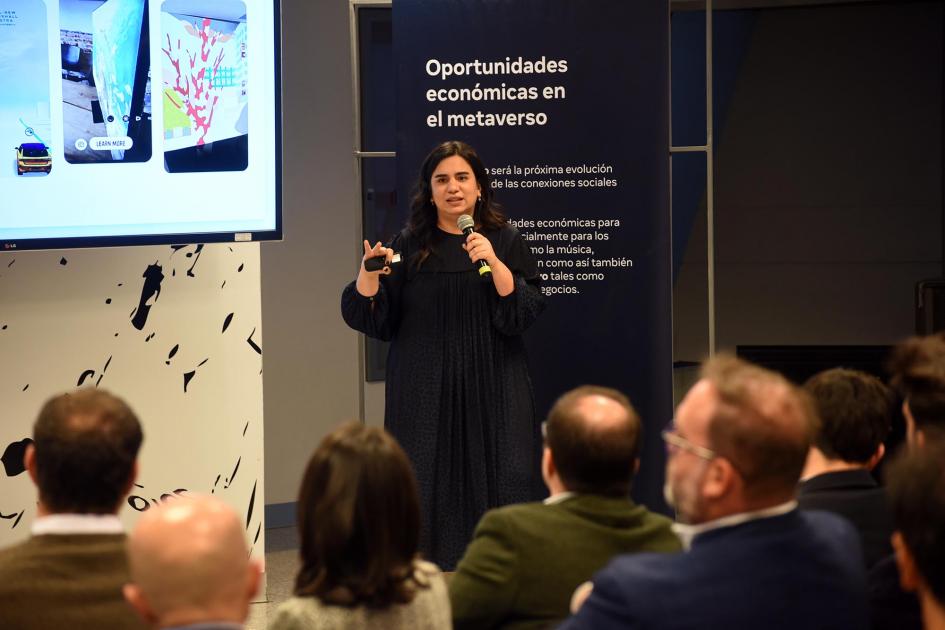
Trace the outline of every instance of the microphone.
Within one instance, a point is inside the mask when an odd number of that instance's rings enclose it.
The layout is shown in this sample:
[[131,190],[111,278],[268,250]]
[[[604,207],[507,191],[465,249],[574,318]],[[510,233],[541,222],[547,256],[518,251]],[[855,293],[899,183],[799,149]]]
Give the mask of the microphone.
[[[466,237],[475,232],[474,227],[474,220],[469,214],[462,214],[457,221],[457,226]],[[476,263],[480,277],[488,279],[492,277],[492,270],[486,261],[479,259]]]

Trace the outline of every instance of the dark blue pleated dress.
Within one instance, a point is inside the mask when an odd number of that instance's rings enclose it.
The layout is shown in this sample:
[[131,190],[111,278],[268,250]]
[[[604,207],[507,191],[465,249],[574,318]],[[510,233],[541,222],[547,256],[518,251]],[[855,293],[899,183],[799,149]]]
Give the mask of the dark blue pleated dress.
[[405,230],[389,245],[405,260],[388,276],[382,276],[379,292],[372,298],[361,297],[352,281],[342,292],[342,315],[349,326],[377,339],[392,341],[387,363],[385,425],[403,447],[416,469],[423,515],[422,551],[445,570],[453,569],[464,552],[478,520],[487,509],[506,504],[534,500],[541,496],[540,465],[541,440],[522,334],[544,308],[535,259],[515,227],[508,225],[497,231],[484,231],[499,258],[515,275],[515,290],[507,297],[499,297],[491,280],[482,281],[462,247],[466,237],[435,230],[432,253],[418,268],[415,263],[416,241]]

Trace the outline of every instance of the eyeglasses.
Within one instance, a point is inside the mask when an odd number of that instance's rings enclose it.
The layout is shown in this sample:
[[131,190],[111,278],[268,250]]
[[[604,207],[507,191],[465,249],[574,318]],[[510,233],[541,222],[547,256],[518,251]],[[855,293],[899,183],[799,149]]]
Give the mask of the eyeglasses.
[[673,430],[666,430],[661,431],[661,436],[670,451],[674,449],[683,450],[703,459],[710,460],[717,458],[718,456],[713,450],[694,444]]

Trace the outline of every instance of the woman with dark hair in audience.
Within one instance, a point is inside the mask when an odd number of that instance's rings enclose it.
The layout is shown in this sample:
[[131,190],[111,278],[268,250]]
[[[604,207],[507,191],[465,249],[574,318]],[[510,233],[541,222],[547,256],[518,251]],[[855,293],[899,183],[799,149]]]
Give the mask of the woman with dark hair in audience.
[[396,441],[382,429],[353,423],[342,426],[324,438],[307,465],[299,494],[297,523],[300,537],[301,568],[298,573],[293,597],[279,606],[269,630],[398,629],[434,629],[451,627],[450,607],[444,579],[435,565],[421,560],[417,553],[420,517],[416,484],[410,463]]
[[[461,557],[482,514],[489,508],[538,499],[544,492],[539,478],[541,441],[522,335],[544,308],[536,259],[520,234],[494,201],[490,177],[477,152],[465,142],[449,141],[435,147],[422,163],[407,225],[387,247],[364,241],[364,260],[400,254],[404,262],[370,272],[363,262],[356,280],[346,287],[342,296],[342,314],[349,326],[372,337],[392,342],[387,360],[385,426],[404,447],[418,474],[423,520],[421,549],[445,569],[452,569]],[[462,216],[474,223],[475,232],[466,236],[457,223]],[[491,275],[480,273],[483,260],[491,269]]]

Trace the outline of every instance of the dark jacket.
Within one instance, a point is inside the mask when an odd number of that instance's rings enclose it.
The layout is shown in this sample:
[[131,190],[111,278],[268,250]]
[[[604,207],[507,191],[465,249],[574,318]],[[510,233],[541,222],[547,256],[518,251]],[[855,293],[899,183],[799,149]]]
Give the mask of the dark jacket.
[[639,628],[677,630],[698,628],[788,630],[865,630],[867,626],[865,573],[855,532],[847,521],[828,513],[793,510],[784,515],[769,517],[706,532],[695,537],[690,550],[679,554],[621,556],[593,578],[594,590],[577,614],[564,623],[561,628],[602,630]]
[[890,539],[892,532],[892,520],[885,492],[865,468],[819,474],[810,478],[800,484],[798,488],[798,502],[801,509],[830,511],[848,519],[860,536],[866,568],[871,568],[881,559],[892,553]]

